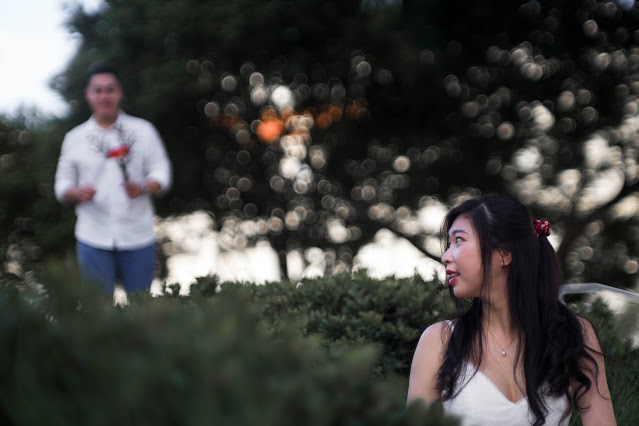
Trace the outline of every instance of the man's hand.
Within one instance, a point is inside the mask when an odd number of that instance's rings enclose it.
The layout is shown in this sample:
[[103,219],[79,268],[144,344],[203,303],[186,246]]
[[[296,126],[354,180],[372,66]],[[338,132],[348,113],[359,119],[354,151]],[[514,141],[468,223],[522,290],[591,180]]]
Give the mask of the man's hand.
[[139,197],[144,194],[149,194],[153,195],[160,191],[161,187],[157,181],[149,180],[142,186],[132,182],[125,182],[124,186],[128,196],[133,199]]
[[88,185],[84,185],[68,189],[64,194],[64,198],[68,201],[74,203],[91,201],[95,195],[96,191],[92,186]]

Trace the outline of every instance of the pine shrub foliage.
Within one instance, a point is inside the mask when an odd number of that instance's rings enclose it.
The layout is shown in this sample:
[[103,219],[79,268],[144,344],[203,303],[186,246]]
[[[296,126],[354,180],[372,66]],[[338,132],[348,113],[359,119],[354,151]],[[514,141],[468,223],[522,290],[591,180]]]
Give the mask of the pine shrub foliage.
[[[192,286],[190,296],[178,296],[178,285],[158,299],[146,294],[132,294],[127,308],[105,308],[96,294],[79,285],[51,285],[45,293],[32,291],[16,276],[0,274],[0,384],[0,424],[7,425],[268,425],[455,425],[457,420],[443,415],[440,404],[405,406],[407,379],[413,352],[423,329],[433,322],[452,316],[452,307],[443,285],[435,279],[426,281],[417,276],[409,279],[372,279],[364,272],[305,280],[299,283],[277,282],[260,285],[248,283],[220,283],[216,276],[199,278]],[[614,324],[618,321],[604,303],[574,303],[571,308],[592,321],[609,356],[607,371],[618,424],[637,423],[639,384],[639,351]],[[572,425],[580,424],[579,415],[573,415]]]
[[[443,417],[441,406],[424,407],[421,403],[405,408],[405,378],[390,375],[383,380],[375,379],[381,347],[358,338],[350,331],[338,342],[330,343],[325,334],[302,331],[305,305],[298,297],[313,286],[296,288],[282,283],[264,286],[227,284],[217,294],[210,279],[199,281],[190,297],[133,295],[130,306],[122,309],[104,308],[98,296],[77,286],[53,288],[44,296],[17,286],[14,279],[3,276],[0,294],[0,346],[0,423],[7,425],[285,425],[455,425],[457,420]],[[339,318],[348,319],[339,306],[349,304],[344,288],[344,299],[333,306],[327,320],[316,319],[317,328],[335,329]],[[288,314],[289,296],[298,301]],[[335,281],[335,292],[345,282]],[[353,320],[354,331],[363,327]],[[265,304],[256,303],[262,297]]]

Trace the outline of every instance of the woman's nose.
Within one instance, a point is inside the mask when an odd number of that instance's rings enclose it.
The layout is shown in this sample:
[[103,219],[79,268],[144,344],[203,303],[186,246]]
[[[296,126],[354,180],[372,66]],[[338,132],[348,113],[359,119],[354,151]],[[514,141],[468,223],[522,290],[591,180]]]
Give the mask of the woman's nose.
[[450,249],[448,247],[442,256],[441,261],[443,264],[447,264],[451,262],[451,257],[449,253]]

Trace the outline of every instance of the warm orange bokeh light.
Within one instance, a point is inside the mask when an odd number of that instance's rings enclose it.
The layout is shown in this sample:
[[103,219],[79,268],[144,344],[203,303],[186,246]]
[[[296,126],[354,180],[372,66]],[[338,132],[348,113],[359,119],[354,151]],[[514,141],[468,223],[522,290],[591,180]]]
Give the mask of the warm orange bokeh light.
[[332,121],[331,117],[329,113],[323,112],[321,113],[320,113],[316,120],[316,123],[319,128],[324,129],[328,128],[332,123]]
[[314,118],[317,116],[317,112],[316,108],[312,107],[311,107],[304,109],[304,114],[307,115],[308,115]]
[[272,108],[267,108],[262,111],[261,116],[261,120],[266,121],[270,119],[278,119],[279,117],[277,112]]
[[367,101],[363,98],[357,98],[356,100],[349,102],[346,108],[346,115],[350,118],[358,118],[359,114],[367,108]]
[[282,110],[281,115],[282,119],[285,121],[290,117],[294,115],[295,114],[295,110],[292,107],[288,106]]
[[260,140],[268,144],[272,144],[276,142],[281,136],[284,132],[285,128],[284,122],[280,119],[272,118],[262,122],[257,126],[256,133]]
[[211,124],[215,126],[223,128],[227,130],[231,129],[237,125],[246,122],[242,118],[238,117],[239,116],[222,114],[221,115],[211,120]]
[[338,121],[342,119],[343,113],[343,106],[340,104],[336,103],[332,103],[329,108],[329,113],[332,121]]
[[[287,131],[287,122],[291,134],[299,134],[305,138],[310,138],[309,129],[314,125],[321,129],[326,129],[336,122],[342,120],[345,114],[350,117],[357,117],[358,113],[366,109],[366,101],[361,98],[349,102],[345,109],[342,103],[334,102],[329,105],[324,105],[319,109],[312,107],[308,108],[300,115],[291,107],[284,108],[279,115],[275,108],[267,107],[261,111],[260,118],[256,121],[257,125],[254,130],[259,140],[266,144],[275,144]],[[247,123],[242,118],[232,115],[223,114],[211,120],[212,124],[232,131],[238,124],[247,127]],[[306,119],[312,119],[311,123],[303,124]]]

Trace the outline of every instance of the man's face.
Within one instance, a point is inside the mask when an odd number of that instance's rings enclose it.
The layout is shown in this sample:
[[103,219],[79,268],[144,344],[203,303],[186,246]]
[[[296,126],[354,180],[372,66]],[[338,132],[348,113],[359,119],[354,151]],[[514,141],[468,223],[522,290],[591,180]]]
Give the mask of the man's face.
[[85,91],[85,97],[92,111],[98,120],[115,120],[119,109],[120,103],[123,97],[123,91],[117,79],[113,74],[107,73],[101,73],[92,76]]

